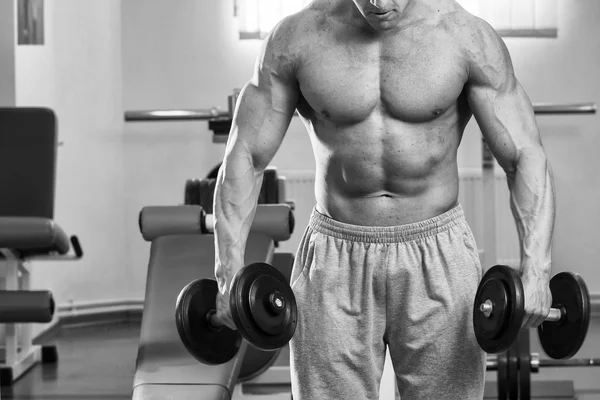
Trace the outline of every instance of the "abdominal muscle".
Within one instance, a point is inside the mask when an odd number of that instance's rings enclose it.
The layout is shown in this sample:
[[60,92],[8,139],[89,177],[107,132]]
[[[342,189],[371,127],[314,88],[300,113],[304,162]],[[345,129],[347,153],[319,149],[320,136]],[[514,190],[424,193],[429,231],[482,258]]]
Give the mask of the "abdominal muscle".
[[397,226],[421,221],[444,213],[458,204],[458,177],[456,161],[456,152],[460,138],[460,132],[453,132],[445,123],[433,128],[428,124],[414,126],[395,121],[391,126],[388,122],[385,130],[366,124],[331,130],[317,124],[311,133],[316,163],[315,191],[317,211],[338,221],[350,224],[366,226]]

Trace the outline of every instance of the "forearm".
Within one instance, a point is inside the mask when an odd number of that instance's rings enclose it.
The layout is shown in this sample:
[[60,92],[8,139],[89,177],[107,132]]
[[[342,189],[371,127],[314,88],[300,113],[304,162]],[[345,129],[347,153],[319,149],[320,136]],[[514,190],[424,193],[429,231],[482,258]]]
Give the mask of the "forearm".
[[226,157],[218,176],[215,188],[214,209],[215,265],[215,274],[221,293],[230,290],[227,286],[235,274],[244,265],[244,256],[246,243],[250,228],[254,218],[257,202],[263,180],[263,171],[255,168],[252,157],[246,150],[235,147]]
[[551,273],[551,250],[555,217],[555,196],[552,172],[544,152],[540,147],[529,150],[523,150],[520,155],[514,171],[507,173],[510,192],[510,205],[515,220],[520,243],[522,274],[548,280]]

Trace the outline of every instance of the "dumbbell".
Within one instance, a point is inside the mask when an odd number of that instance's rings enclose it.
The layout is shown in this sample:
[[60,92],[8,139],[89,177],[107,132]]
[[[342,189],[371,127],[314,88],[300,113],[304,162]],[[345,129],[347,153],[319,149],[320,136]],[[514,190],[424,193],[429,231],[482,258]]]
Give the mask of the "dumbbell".
[[[178,333],[182,342],[190,354],[202,363],[214,365],[228,362],[238,353],[242,338],[258,349],[267,351],[279,349],[289,342],[295,331],[297,323],[297,307],[294,294],[284,275],[270,264],[257,262],[247,265],[238,271],[232,281],[229,299],[229,304],[236,329],[232,330],[223,324],[216,316],[216,300],[219,288],[215,279],[200,279],[192,281],[181,290],[176,302],[176,324]],[[252,232],[270,231],[274,238],[281,237],[284,241],[293,230],[293,215],[288,206],[280,205],[258,206],[251,230]],[[200,209],[199,230],[203,233],[214,233],[214,217]],[[179,219],[190,221],[195,220],[187,216],[192,210],[189,206],[178,213],[169,212],[169,218],[181,232],[182,223],[177,223]],[[157,207],[146,211],[146,219],[159,219],[163,212]],[[147,227],[143,231],[147,237],[154,237],[154,231]],[[171,232],[165,226],[161,226],[161,233]]]
[[[524,288],[518,273],[513,269],[504,265],[495,265],[487,271],[480,282],[473,305],[473,326],[478,343],[483,350],[489,353],[499,353],[507,351],[514,343],[521,329],[525,314],[524,303]],[[569,272],[562,272],[555,275],[549,282],[553,300],[550,312],[543,323],[538,328],[538,334],[542,348],[549,357],[556,359],[567,359],[576,354],[585,340],[590,318],[590,303],[589,292],[583,279],[577,274]]]
[[241,345],[242,338],[258,349],[267,351],[279,349],[288,343],[293,336],[297,323],[297,308],[294,294],[282,273],[268,263],[253,263],[242,268],[233,278],[229,300],[229,304],[236,330],[232,330],[223,324],[216,314],[216,299],[218,291],[217,281],[210,279],[201,279],[193,281],[184,287],[177,299],[176,312],[176,323],[179,336],[189,353],[202,363],[214,365],[228,362],[236,355]]

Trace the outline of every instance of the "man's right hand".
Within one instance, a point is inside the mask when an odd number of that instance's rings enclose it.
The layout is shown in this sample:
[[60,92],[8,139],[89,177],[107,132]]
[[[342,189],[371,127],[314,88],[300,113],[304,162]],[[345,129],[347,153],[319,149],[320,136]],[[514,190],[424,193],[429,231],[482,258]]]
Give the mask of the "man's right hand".
[[216,309],[216,317],[219,322],[224,325],[233,330],[237,329],[233,321],[231,314],[231,310],[229,304],[229,300],[230,294],[229,289],[224,293],[219,292],[217,295],[216,302],[217,311]]

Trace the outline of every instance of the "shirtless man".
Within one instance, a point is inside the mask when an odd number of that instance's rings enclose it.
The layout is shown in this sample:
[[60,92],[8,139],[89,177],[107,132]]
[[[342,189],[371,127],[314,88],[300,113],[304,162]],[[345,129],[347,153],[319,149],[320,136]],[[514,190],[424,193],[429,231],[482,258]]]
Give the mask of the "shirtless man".
[[388,345],[402,399],[482,399],[486,356],[476,343],[472,327],[472,304],[482,272],[475,242],[458,201],[457,150],[467,123],[473,114],[485,139],[508,178],[511,206],[519,233],[522,258],[520,269],[526,295],[525,329],[538,326],[550,310],[551,243],[555,210],[552,177],[529,98],[515,77],[508,52],[502,40],[486,22],[466,12],[453,0],[315,0],[309,7],[281,21],[264,42],[252,79],[246,84],[240,96],[215,193],[215,218],[216,276],[220,289],[217,318],[233,329],[227,304],[230,281],[244,263],[244,251],[265,169],[281,144],[296,108],[309,133],[316,163],[316,205],[298,249],[291,282],[298,303],[298,328],[290,344],[292,393],[295,400],[344,399],[378,399],[386,349]]

